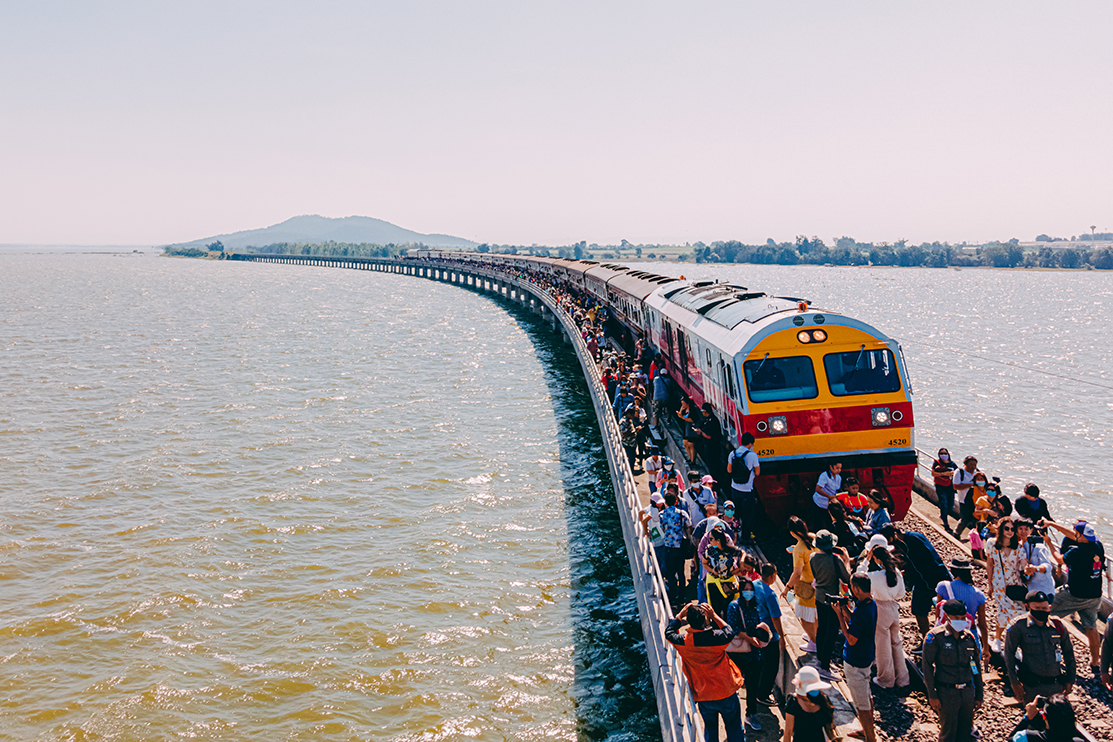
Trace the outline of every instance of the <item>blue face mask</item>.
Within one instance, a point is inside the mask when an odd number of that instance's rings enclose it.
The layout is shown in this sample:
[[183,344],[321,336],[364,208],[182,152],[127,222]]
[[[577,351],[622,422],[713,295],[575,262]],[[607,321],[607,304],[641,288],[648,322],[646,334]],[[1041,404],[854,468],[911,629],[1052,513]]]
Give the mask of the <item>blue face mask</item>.
[[750,600],[754,598],[755,594],[754,590],[744,590],[740,592],[742,596],[745,600]]
[[812,700],[818,700],[822,693],[820,690],[807,691],[807,697]]
[[733,509],[727,509],[724,511],[724,515],[728,517],[733,517],[735,512]]

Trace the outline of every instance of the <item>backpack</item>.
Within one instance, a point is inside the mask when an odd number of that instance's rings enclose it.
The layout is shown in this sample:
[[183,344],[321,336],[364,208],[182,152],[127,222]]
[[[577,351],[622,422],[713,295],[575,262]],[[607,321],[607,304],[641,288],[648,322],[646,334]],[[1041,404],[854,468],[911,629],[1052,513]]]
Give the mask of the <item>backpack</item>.
[[[752,471],[745,462],[745,455],[751,451],[742,446],[735,450],[732,465],[731,477],[734,484],[745,485],[749,482]],[[742,456],[737,455],[739,451],[746,451]]]

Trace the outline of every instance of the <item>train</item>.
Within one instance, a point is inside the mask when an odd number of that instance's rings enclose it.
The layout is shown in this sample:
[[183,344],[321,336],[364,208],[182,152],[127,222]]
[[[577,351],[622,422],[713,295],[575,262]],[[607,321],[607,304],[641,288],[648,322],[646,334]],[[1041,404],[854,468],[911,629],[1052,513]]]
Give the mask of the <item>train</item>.
[[805,512],[820,473],[835,461],[842,464],[843,477],[856,476],[864,492],[873,487],[888,495],[894,519],[902,519],[910,506],[917,465],[912,389],[900,343],[868,324],[843,313],[815,308],[805,299],[775,296],[730,283],[669,277],[614,263],[535,256],[420,249],[407,258],[456,261],[507,270],[528,270],[562,281],[601,301],[629,340],[644,339],[661,356],[674,384],[698,405],[710,403],[728,441],[737,446],[743,433],[752,432],[761,470],[754,487],[773,523],[783,524],[791,514]]

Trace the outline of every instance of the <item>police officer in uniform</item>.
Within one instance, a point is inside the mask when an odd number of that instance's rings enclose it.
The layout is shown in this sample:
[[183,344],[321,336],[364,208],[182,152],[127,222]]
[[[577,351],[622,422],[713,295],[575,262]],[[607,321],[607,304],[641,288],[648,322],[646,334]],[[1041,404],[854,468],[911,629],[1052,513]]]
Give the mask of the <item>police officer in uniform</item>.
[[965,603],[957,598],[943,602],[944,624],[933,629],[926,635],[922,656],[922,669],[927,696],[932,707],[938,713],[940,728],[939,742],[969,742],[972,738],[974,712],[981,705],[984,695],[984,683],[981,652],[974,634],[970,629]]
[[[1059,619],[1050,617],[1050,605],[1053,597],[1041,591],[1030,591],[1025,598],[1029,613],[1018,618],[1008,627],[1005,638],[1004,659],[1010,683],[1017,699],[1030,702],[1038,695],[1049,697],[1058,693],[1070,695],[1076,676],[1076,663],[1072,642],[1065,626]],[[1016,659],[1017,648],[1022,650],[1022,662]]]

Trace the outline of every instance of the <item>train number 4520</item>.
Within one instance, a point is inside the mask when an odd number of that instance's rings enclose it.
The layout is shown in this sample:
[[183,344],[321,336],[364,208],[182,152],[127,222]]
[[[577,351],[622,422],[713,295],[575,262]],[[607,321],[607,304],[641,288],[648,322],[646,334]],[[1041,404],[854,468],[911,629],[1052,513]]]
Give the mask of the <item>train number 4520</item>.
[[903,438],[898,438],[896,439],[892,439],[889,441],[889,445],[892,446],[904,445],[908,445],[908,440]]

